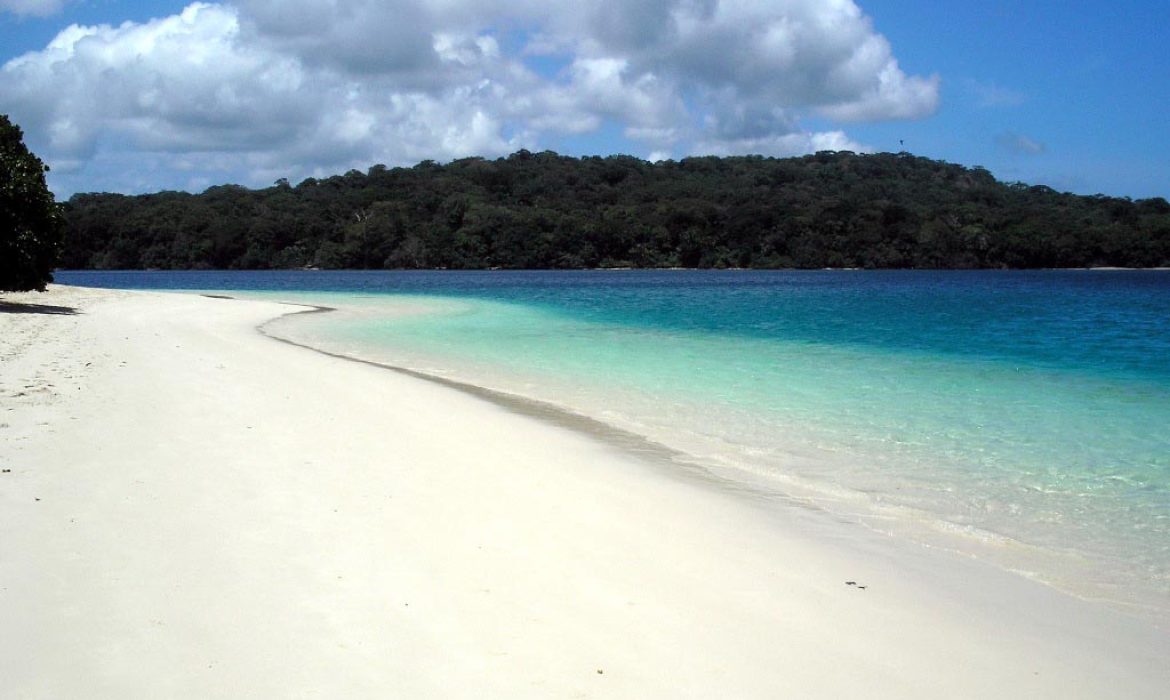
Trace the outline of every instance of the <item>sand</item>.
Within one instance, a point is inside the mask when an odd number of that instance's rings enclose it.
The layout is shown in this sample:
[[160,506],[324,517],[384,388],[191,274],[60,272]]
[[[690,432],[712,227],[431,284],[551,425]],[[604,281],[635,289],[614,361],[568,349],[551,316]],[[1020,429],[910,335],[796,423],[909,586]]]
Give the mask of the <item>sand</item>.
[[1077,598],[967,558],[902,542],[784,500],[697,474],[427,381],[277,342],[255,327],[299,307],[180,294],[88,290],[54,285],[47,294],[0,294],[0,656],[0,694],[5,698],[175,698],[1162,698],[1170,686],[1170,634],[1162,623]]

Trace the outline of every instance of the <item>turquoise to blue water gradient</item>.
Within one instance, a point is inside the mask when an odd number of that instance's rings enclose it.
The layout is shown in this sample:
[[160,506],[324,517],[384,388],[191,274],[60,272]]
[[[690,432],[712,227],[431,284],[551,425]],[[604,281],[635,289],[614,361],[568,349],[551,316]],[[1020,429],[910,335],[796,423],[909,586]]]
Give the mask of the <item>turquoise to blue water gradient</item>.
[[1061,577],[1015,550],[1052,554],[1089,581],[1085,591],[1170,605],[1170,273],[1145,271],[940,272],[652,272],[445,273],[64,273],[61,281],[83,284],[266,291],[337,306],[341,312],[288,320],[280,332],[328,349],[539,399],[649,437],[689,455],[692,462],[791,492],[884,529],[946,533],[1007,551],[1009,564],[1051,579]]

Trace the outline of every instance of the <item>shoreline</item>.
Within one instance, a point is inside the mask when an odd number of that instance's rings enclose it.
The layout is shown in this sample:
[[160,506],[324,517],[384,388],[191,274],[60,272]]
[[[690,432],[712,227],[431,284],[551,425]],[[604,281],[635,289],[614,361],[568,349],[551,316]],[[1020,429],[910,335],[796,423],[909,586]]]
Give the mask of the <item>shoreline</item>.
[[[1157,619],[1160,625],[1170,628],[1170,601],[1160,589],[1116,576],[1117,567],[1128,562],[1103,559],[1069,545],[1044,544],[990,527],[960,523],[937,511],[867,498],[865,490],[848,494],[857,497],[841,499],[839,483],[814,481],[789,475],[783,479],[745,463],[731,463],[700,457],[675,443],[633,431],[575,407],[500,384],[478,381],[474,375],[456,378],[379,359],[377,352],[330,348],[328,336],[299,333],[295,313],[266,321],[257,329],[269,338],[342,360],[361,363],[450,388],[551,425],[567,428],[631,453],[654,460],[666,478],[687,478],[722,491],[772,503],[781,508],[808,508],[867,529],[880,536],[967,557],[1089,603],[1102,604],[1128,615]],[[339,300],[337,308],[312,305],[312,293],[298,292],[302,299],[283,302],[338,313],[354,312],[348,304]]]
[[1158,697],[1170,681],[1168,630],[962,557],[899,543],[811,510],[763,504],[689,480],[664,478],[649,460],[429,381],[274,340],[254,330],[290,309],[276,302],[211,299],[192,294],[107,291],[54,286],[48,294],[17,301],[78,310],[76,314],[0,314],[1,444],[0,529],[0,606],[13,627],[0,646],[0,680],[19,697],[126,697],[151,692],[171,697],[301,696],[378,697],[394,691],[410,697],[774,697],[778,694],[885,697],[1101,697]]
[[[281,320],[302,314],[334,312],[335,308],[313,305],[310,310],[291,313],[271,319],[257,326],[256,330],[266,338],[343,361],[359,363],[437,385],[495,405],[517,415],[528,417],[546,424],[576,432],[638,455],[669,459],[686,456],[683,452],[654,441],[649,438],[548,402],[387,363],[332,351],[270,332],[266,327]],[[279,302],[294,306],[300,306],[293,302]],[[218,298],[238,299],[226,296]]]

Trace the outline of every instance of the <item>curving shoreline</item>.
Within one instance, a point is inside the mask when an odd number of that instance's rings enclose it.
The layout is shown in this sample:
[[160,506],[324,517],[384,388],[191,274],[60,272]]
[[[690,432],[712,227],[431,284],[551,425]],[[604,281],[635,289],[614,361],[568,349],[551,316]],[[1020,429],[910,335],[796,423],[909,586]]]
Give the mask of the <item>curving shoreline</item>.
[[689,480],[670,479],[635,455],[430,382],[267,339],[253,329],[289,311],[288,305],[163,293],[113,292],[53,286],[47,295],[3,295],[4,302],[75,309],[75,314],[0,313],[0,460],[11,472],[0,475],[0,616],[12,622],[0,645],[0,678],[16,697],[274,697],[320,695],[340,697],[687,697],[864,696],[869,697],[1158,697],[1169,682],[1170,631],[946,552],[911,547],[805,509],[772,507]]
[[[787,454],[768,462],[768,452],[751,454],[719,449],[726,445],[702,440],[709,426],[697,422],[682,426],[645,399],[652,397],[668,406],[680,399],[665,385],[655,395],[643,390],[639,405],[617,385],[582,374],[565,381],[547,368],[558,366],[549,358],[591,350],[569,345],[526,354],[523,342],[510,346],[522,363],[493,354],[492,334],[466,337],[468,352],[435,346],[435,355],[410,349],[410,336],[427,337],[428,327],[412,325],[393,333],[394,323],[404,314],[414,322],[428,306],[421,300],[399,301],[390,296],[379,306],[369,297],[329,296],[335,314],[314,320],[286,316],[263,325],[268,335],[339,358],[362,362],[457,389],[520,413],[577,430],[633,452],[656,457],[667,475],[700,478],[705,484],[791,505],[818,509],[886,535],[980,559],[1085,599],[1106,602],[1136,614],[1170,620],[1164,570],[1126,547],[1097,547],[1074,537],[1053,540],[1051,532],[1035,533],[1008,520],[999,522],[972,520],[960,506],[982,505],[988,494],[943,475],[940,491],[962,494],[953,502],[917,503],[905,496],[916,484],[901,481],[879,461],[890,456],[881,450],[853,452],[850,460],[835,460],[832,453],[803,452],[793,446],[809,444],[799,432],[771,433],[772,443],[751,443],[755,448],[781,446]],[[492,324],[503,333],[533,333],[530,321]],[[302,293],[280,299],[308,305],[320,299],[309,293]],[[384,345],[364,333],[379,326],[386,328]],[[440,305],[429,310],[460,316],[466,312],[461,304],[450,310]],[[715,405],[702,415],[716,425],[721,417]],[[1100,537],[1124,533],[1129,529],[1117,522]],[[1160,551],[1160,541],[1154,533],[1148,538],[1149,552]],[[546,334],[552,338],[566,334],[553,322]],[[526,375],[523,358],[542,370]],[[663,361],[678,376],[687,368]],[[835,357],[825,364],[849,363],[850,357]],[[859,481],[853,470],[861,463],[866,477]],[[1032,504],[1061,511],[1064,504]],[[968,434],[966,442],[977,445],[981,436]],[[628,358],[637,362],[639,349],[632,347]],[[1095,530],[1089,519],[1082,519],[1084,530]],[[1014,493],[997,493],[1010,504]],[[950,430],[952,425],[935,425],[936,430]]]

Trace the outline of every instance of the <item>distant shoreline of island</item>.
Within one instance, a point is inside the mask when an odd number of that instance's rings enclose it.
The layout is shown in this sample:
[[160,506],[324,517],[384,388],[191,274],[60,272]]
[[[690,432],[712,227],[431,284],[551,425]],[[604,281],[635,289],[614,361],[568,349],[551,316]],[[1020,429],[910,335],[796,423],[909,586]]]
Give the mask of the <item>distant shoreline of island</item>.
[[168,192],[141,195],[77,194],[63,205],[67,227],[62,269],[706,269],[1070,269],[1170,268],[1170,203],[1160,197],[1140,200],[1060,193],[1048,187],[999,182],[987,171],[901,153],[824,152],[796,158],[706,157],[651,163],[627,156],[580,158],[522,151],[496,160],[469,158],[442,165],[427,160],[411,168],[374,167],[323,179],[310,178],[294,186],[283,179],[263,190],[223,184],[199,194]]

